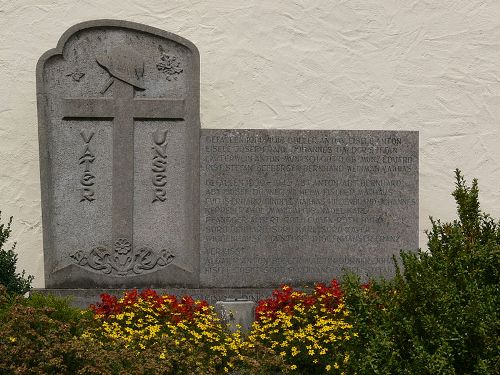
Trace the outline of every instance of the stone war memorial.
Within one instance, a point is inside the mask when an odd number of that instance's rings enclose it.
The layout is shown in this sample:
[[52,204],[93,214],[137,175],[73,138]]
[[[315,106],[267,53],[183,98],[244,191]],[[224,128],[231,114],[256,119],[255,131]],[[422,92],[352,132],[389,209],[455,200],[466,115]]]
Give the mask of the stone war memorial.
[[71,28],[61,37],[58,45],[40,58],[37,68],[37,84],[46,293],[74,296],[76,305],[94,302],[103,291],[119,293],[121,289],[150,287],[180,295],[187,294],[213,302],[234,299],[258,300],[283,283],[299,286],[330,280],[350,269],[363,277],[390,276],[393,271],[392,259],[401,249],[414,250],[418,249],[418,132],[383,130],[306,130],[314,124],[303,124],[303,130],[215,129],[200,128],[200,58],[196,46],[177,35],[136,23],[108,20],[84,22]]

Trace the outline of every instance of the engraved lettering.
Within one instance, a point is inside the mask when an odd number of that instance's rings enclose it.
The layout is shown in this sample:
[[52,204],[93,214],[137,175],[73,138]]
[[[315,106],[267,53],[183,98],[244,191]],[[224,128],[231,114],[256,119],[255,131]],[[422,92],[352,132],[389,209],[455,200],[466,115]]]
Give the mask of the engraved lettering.
[[85,166],[85,171],[89,171],[89,165],[95,160],[95,156],[91,153],[89,146],[87,145],[85,149],[84,154],[80,157],[79,162],[80,164],[84,164]]
[[153,139],[154,143],[161,146],[162,145],[166,142],[166,138],[168,131],[166,130],[162,132],[156,131],[153,134]]
[[156,156],[167,159],[166,146],[167,145],[160,146],[162,145],[153,145],[153,149],[155,152]]
[[80,181],[83,186],[87,186],[87,187],[95,185],[94,184],[94,182],[95,176],[88,171],[85,171],[84,175],[81,177]]
[[94,199],[95,201],[94,195],[94,191],[91,189],[87,188],[83,188],[82,191],[82,197],[80,200],[81,202],[86,200],[92,202]]
[[153,144],[152,149],[154,154],[152,161],[152,182],[154,187],[153,190],[153,202],[164,202],[166,199],[166,191],[167,177],[166,173],[167,157],[167,136],[168,130],[156,130],[152,135]]
[[95,176],[90,170],[90,165],[95,161],[95,156],[92,152],[90,145],[90,141],[91,141],[95,133],[93,130],[88,131],[83,129],[80,134],[85,144],[83,153],[79,159],[79,164],[84,164],[84,172],[80,179],[81,189],[81,197],[80,202],[87,201],[91,202],[95,200],[94,196],[95,193],[92,187],[95,183]]
[[[328,131],[272,132],[251,130],[225,131],[212,130],[202,137],[201,146],[201,260],[210,281],[225,285],[226,280],[237,280],[238,285],[253,285],[255,278],[270,283],[285,280],[326,280],[348,268],[364,275],[391,274],[391,256],[398,253],[400,248],[416,249],[417,216],[418,160],[418,146],[415,135],[403,132]],[[276,252],[262,251],[266,248],[275,248]]]
[[80,133],[83,139],[86,144],[90,143],[90,142],[93,137],[95,133],[94,131],[90,131],[82,130]]
[[161,172],[165,172],[166,168],[166,160],[160,158],[156,156],[156,157],[153,158],[153,166],[152,168],[153,172],[157,173]]
[[160,188],[158,187],[156,188],[155,189],[155,196],[156,200],[163,202],[166,200],[166,192],[164,188]]
[[161,174],[155,174],[153,177],[153,184],[156,186],[165,186],[166,184],[166,176]]
[[[112,190],[111,200],[111,226],[113,243],[123,238],[128,239],[134,251],[133,209],[134,205],[134,128],[136,119],[151,120],[184,119],[186,111],[186,99],[153,98],[144,98],[135,93],[147,89],[144,74],[145,61],[142,53],[127,45],[119,43],[115,46],[110,46],[99,53],[95,50],[95,63],[106,72],[107,79],[100,93],[106,93],[112,85],[112,94],[104,96],[62,98],[62,116],[63,120],[80,119],[98,119],[112,121],[112,143],[111,147],[112,161],[112,187],[118,186],[121,188]],[[82,163],[88,171],[92,174],[92,149],[91,134],[83,133],[85,145],[90,145],[89,154],[83,156]],[[87,191],[81,192],[87,196],[91,193]],[[163,140],[160,133],[157,140]],[[156,186],[152,184],[153,194]],[[95,91],[99,91],[99,87],[95,87]],[[117,257],[113,254],[109,257]],[[88,189],[94,188],[84,186]],[[109,261],[107,257],[103,260]]]

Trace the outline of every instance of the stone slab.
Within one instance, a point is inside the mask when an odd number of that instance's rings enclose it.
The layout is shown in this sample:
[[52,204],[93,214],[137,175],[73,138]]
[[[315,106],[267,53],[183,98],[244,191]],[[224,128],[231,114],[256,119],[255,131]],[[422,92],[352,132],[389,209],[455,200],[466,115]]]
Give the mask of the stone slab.
[[69,29],[61,38],[56,48],[47,52],[40,58],[37,68],[37,85],[45,270],[45,280],[47,288],[110,287],[118,288],[174,285],[195,287],[199,285],[199,125],[199,55],[196,47],[187,40],[159,29],[124,21],[101,20],[81,23]]
[[392,259],[402,249],[415,251],[418,247],[418,132],[361,130],[355,131],[203,129],[200,146],[201,162],[200,189],[200,260],[201,282],[204,287],[275,287],[282,283],[301,285],[338,278],[346,270],[354,271],[364,277],[391,276],[394,269]]

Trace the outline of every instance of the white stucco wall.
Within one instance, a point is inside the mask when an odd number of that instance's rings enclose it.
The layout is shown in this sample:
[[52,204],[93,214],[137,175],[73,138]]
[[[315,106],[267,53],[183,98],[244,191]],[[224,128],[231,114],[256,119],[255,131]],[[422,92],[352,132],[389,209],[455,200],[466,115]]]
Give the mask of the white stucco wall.
[[73,24],[87,20],[105,18],[123,19],[148,24],[183,36],[198,45],[201,56],[201,127],[216,128],[345,129],[395,129],[420,131],[420,214],[421,246],[425,246],[424,230],[429,227],[428,215],[448,219],[454,218],[455,207],[450,193],[453,188],[453,171],[457,166],[469,177],[479,177],[482,206],[497,218],[500,214],[500,0],[304,0],[298,1],[220,0],[216,1],[128,0],[0,0],[0,207],[4,221],[11,215],[15,216],[12,238],[18,242],[19,266],[35,276],[35,287],[44,286],[35,85],[35,66],[40,54],[55,46],[62,33]]

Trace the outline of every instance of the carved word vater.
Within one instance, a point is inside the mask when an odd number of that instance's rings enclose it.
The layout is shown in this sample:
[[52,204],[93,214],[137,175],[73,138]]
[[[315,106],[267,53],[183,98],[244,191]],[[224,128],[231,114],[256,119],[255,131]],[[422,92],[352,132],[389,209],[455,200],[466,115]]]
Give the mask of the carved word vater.
[[86,201],[91,201],[95,200],[94,195],[94,190],[92,187],[95,183],[95,176],[90,170],[90,165],[95,161],[95,156],[91,150],[90,146],[90,142],[94,135],[94,131],[90,131],[82,130],[80,134],[85,144],[83,153],[79,159],[79,164],[83,164],[85,169],[83,174],[80,179],[81,189],[81,202]]
[[167,155],[167,137],[168,129],[161,132],[158,130],[152,134],[153,141],[153,145],[152,147],[154,154],[152,162],[152,171],[153,173],[152,180],[154,191],[153,203],[158,201],[163,202],[166,200],[166,187],[167,177],[166,173]]

